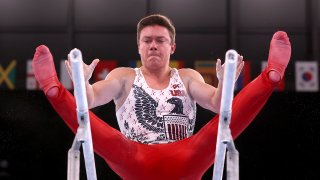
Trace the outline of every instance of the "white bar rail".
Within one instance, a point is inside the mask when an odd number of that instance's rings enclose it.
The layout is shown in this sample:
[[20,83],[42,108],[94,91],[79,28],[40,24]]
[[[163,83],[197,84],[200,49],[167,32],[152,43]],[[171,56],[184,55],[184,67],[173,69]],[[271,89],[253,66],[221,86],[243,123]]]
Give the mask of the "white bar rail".
[[239,154],[235,147],[229,126],[231,120],[232,104],[233,99],[234,95],[234,89],[236,69],[237,67],[238,53],[234,50],[228,50],[226,53],[225,60],[223,80],[222,95],[220,113],[219,119],[218,132],[216,146],[216,151],[214,167],[213,176],[213,180],[222,180],[224,167],[225,158],[227,152],[227,161],[226,163],[227,169],[226,173],[227,179],[234,180],[239,180]]
[[97,179],[92,140],[91,130],[87,100],[83,70],[82,54],[80,50],[74,49],[70,51],[69,57],[71,62],[72,76],[73,81],[74,85],[74,95],[76,100],[77,112],[77,117],[79,126],[76,133],[74,141],[71,148],[69,149],[68,156],[68,175],[67,180],[79,180],[80,174],[80,149],[82,144],[85,163],[86,172],[88,180],[95,180]]

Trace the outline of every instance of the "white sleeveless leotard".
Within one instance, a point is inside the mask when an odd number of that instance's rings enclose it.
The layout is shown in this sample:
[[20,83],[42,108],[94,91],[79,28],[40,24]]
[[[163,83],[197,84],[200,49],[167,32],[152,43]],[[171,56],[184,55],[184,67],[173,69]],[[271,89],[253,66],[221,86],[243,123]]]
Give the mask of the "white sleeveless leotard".
[[135,68],[136,76],[129,94],[123,105],[116,112],[117,119],[121,132],[128,138],[134,141],[150,144],[168,143],[183,139],[192,135],[194,130],[196,115],[196,102],[190,98],[176,68],[172,69],[171,73],[169,86],[162,90],[156,90],[149,87],[142,74],[140,68]]

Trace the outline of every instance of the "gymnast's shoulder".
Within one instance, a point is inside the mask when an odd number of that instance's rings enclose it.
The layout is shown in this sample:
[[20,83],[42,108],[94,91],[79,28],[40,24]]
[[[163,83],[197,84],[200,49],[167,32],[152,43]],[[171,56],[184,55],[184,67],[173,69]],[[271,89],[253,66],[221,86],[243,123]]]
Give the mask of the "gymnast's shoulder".
[[107,79],[111,77],[124,78],[136,77],[135,76],[135,70],[133,68],[129,67],[118,67],[109,72],[106,78]]
[[188,78],[194,78],[198,79],[198,78],[202,79],[202,78],[201,74],[197,71],[193,69],[189,68],[180,68],[182,69],[178,69],[179,76],[183,79]]

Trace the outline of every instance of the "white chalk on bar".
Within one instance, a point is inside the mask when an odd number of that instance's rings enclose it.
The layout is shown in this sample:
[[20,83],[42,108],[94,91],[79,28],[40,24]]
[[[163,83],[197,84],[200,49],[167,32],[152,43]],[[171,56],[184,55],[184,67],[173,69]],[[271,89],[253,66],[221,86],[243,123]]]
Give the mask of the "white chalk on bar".
[[[227,149],[227,145],[230,145],[230,142],[234,147],[229,125],[231,119],[232,103],[234,94],[234,87],[236,71],[237,64],[238,54],[235,50],[228,50],[226,53],[224,67],[223,83],[222,92],[221,104],[220,113],[219,119],[218,130],[216,145],[216,153],[213,174],[213,180],[222,180],[224,165],[225,167],[225,158]],[[231,149],[235,152],[236,150]]]
[[228,50],[226,53],[225,60],[223,81],[222,96],[220,112],[231,111],[231,109],[233,97],[235,81],[236,69],[237,65],[238,53],[234,50]]
[[83,65],[82,54],[80,50],[75,48],[76,49],[71,50],[69,55],[71,63],[72,75],[74,86],[74,95],[76,98],[76,102],[77,110],[80,112],[84,112],[88,111],[88,106],[86,93],[84,76],[83,71]]

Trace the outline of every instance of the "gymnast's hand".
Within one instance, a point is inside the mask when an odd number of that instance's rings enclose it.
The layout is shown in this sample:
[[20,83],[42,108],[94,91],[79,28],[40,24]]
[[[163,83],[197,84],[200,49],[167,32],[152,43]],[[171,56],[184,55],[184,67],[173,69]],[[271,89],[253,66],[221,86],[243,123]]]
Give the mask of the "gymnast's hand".
[[[217,59],[216,68],[216,74],[219,81],[220,82],[224,81],[223,80],[224,66],[224,65],[225,64],[221,65],[221,60],[219,59]],[[235,82],[236,82],[242,70],[244,65],[243,56],[240,56],[238,53],[237,69],[236,67]]]
[[[92,64],[88,65],[84,63],[83,64],[83,70],[85,82],[88,82],[91,77],[93,72],[99,61],[99,59],[95,59],[90,63]],[[72,81],[72,73],[70,61],[70,57],[68,54],[68,60],[65,60],[65,64],[69,75]]]

